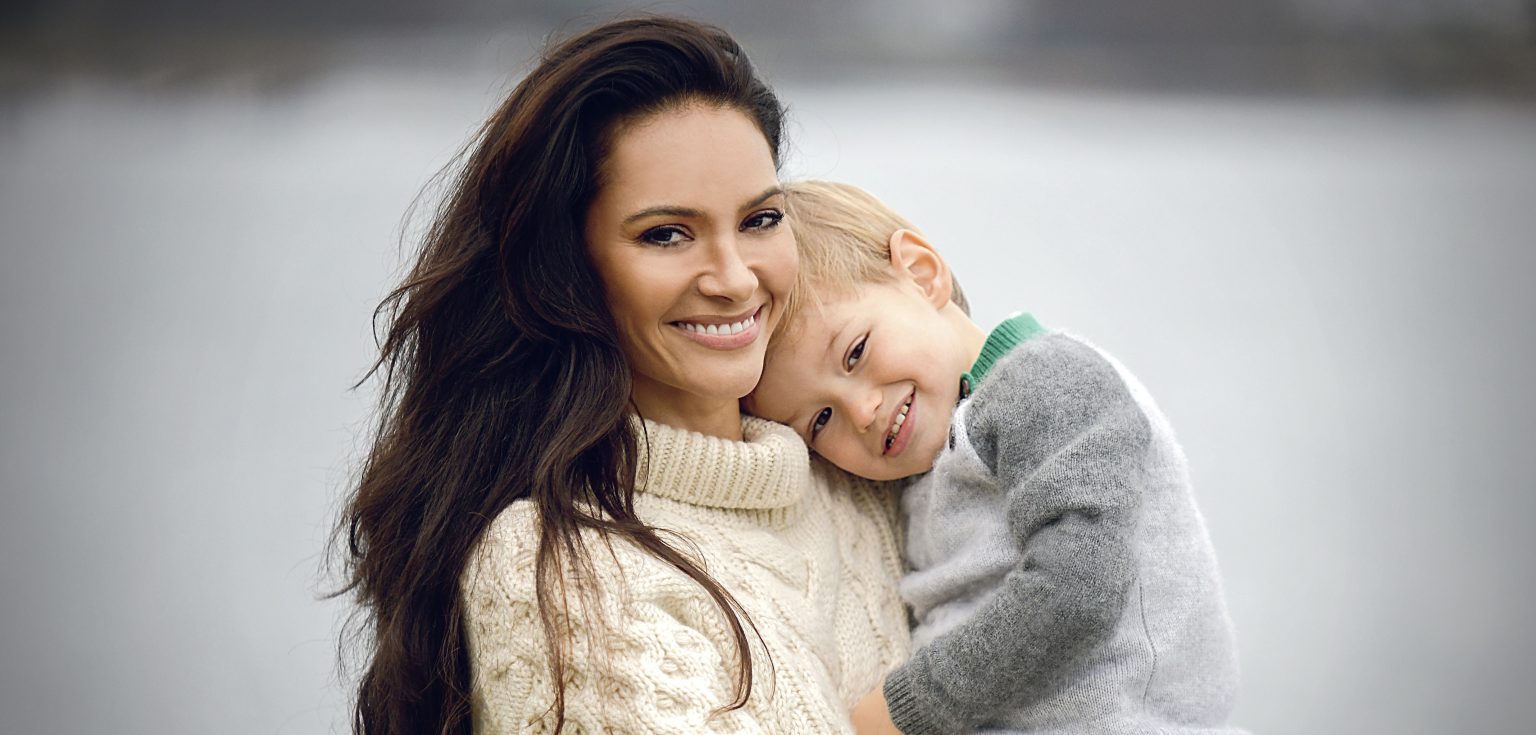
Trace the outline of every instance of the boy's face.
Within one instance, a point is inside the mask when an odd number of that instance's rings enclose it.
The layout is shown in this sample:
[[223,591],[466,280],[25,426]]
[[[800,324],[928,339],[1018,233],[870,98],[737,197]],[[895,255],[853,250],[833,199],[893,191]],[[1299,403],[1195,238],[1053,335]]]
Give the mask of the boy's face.
[[910,281],[859,285],[848,295],[808,305],[797,317],[792,332],[770,348],[761,381],[745,402],[750,413],[789,425],[819,454],[846,471],[875,480],[897,479],[928,471],[947,442],[952,413],[959,396],[959,379],[974,358],[954,323],[956,307],[935,308]]

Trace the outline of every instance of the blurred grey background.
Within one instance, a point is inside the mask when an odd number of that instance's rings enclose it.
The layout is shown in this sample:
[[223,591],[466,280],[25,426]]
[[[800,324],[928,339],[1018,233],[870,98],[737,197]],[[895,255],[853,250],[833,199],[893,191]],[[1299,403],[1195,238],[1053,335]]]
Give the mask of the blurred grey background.
[[[1112,350],[1146,383],[1180,431],[1221,560],[1242,649],[1245,683],[1235,722],[1262,733],[1511,733],[1536,724],[1536,599],[1526,570],[1536,558],[1536,329],[1536,295],[1536,5],[1528,0],[1272,0],[1253,2],[893,1],[740,3],[701,0],[634,6],[715,20],[740,37],[793,112],[787,176],[833,177],[866,186],[920,223],[952,261],[985,324],[1022,308]],[[373,389],[347,390],[373,358],[370,309],[394,282],[424,220],[404,218],[427,184],[528,67],[546,38],[614,16],[621,4],[473,0],[297,2],[33,0],[0,5],[0,733],[320,733],[345,731],[348,691],[334,664],[343,602],[324,602],[323,545],[364,443]]]

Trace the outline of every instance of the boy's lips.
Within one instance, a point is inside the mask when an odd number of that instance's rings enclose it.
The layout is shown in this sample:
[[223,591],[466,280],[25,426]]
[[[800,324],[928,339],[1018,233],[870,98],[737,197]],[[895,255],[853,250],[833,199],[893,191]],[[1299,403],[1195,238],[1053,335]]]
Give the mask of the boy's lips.
[[[893,457],[898,455],[908,446],[912,433],[912,428],[916,406],[914,388],[892,414],[890,424],[894,426],[898,418],[902,418],[902,422],[895,430],[894,436],[887,429],[882,455],[886,457]],[[903,408],[905,408],[905,413],[903,418]]]

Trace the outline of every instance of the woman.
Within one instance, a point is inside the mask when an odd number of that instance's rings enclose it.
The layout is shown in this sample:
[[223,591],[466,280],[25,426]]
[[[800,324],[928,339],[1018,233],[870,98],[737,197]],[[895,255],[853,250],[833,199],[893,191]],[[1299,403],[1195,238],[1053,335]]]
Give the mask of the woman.
[[894,588],[899,569],[890,496],[812,467],[793,431],[741,415],[737,400],[752,389],[795,276],[796,255],[777,178],[783,110],[732,39],[719,30],[677,19],[651,18],[602,25],[554,47],[484,126],[409,278],[381,306],[391,319],[379,362],[386,388],[381,423],[345,517],[352,585],[368,617],[372,656],[359,688],[354,727],[365,732],[507,732],[529,729],[654,732],[846,732],[848,709],[908,652],[905,615]]

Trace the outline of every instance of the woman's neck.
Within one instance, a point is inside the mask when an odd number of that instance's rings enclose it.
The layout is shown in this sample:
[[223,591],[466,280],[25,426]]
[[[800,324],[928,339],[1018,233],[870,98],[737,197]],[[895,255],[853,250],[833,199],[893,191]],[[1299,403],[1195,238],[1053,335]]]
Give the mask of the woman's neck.
[[742,441],[740,400],[701,396],[649,381],[637,375],[631,395],[641,417],[663,424],[703,434],[736,441]]

